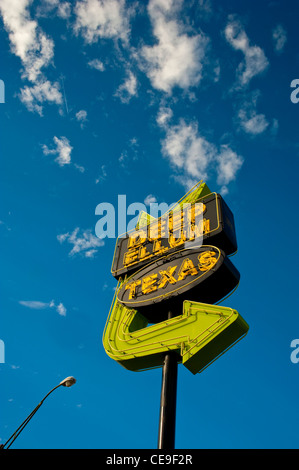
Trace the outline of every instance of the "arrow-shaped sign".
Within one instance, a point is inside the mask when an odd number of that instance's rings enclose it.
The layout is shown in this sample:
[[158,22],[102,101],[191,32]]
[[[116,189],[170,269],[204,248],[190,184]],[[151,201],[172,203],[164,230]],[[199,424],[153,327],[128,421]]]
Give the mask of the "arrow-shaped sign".
[[122,287],[120,283],[113,301],[104,332],[103,339],[104,347],[108,355],[129,370],[137,371],[162,366],[166,351],[173,350],[178,353],[178,362],[182,362],[193,374],[201,371],[236,342],[246,335],[249,328],[247,324],[237,311],[230,308],[220,306],[187,301],[183,302],[183,314],[178,316],[147,327],[147,319],[137,311],[122,304],[117,300],[117,291]]

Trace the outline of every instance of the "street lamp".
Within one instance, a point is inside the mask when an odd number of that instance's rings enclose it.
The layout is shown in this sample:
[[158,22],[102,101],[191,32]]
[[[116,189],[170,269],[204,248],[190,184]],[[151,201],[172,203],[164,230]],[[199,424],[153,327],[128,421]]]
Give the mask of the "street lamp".
[[69,387],[76,383],[76,379],[74,377],[70,376],[68,377],[67,377],[51,390],[50,390],[36,407],[23,422],[17,429],[14,433],[4,444],[0,445],[0,449],[4,449],[7,445],[6,449],[8,449],[12,444],[25,427],[40,407],[48,396],[55,390],[61,386],[68,387]]

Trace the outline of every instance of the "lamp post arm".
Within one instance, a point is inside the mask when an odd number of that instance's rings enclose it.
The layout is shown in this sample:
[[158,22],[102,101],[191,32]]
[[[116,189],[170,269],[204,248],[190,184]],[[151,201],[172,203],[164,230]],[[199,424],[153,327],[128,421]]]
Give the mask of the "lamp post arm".
[[28,423],[32,418],[34,415],[38,410],[48,396],[56,389],[61,386],[63,385],[60,383],[47,393],[43,399],[41,401],[27,417],[17,429],[13,434],[4,444],[0,446],[0,450],[1,448],[3,449],[9,442],[11,443],[7,446],[7,450],[9,448]]

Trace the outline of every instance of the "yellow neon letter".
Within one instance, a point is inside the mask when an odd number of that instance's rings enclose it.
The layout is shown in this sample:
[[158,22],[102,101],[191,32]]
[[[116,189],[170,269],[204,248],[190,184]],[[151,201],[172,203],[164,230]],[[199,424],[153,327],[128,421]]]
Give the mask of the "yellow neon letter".
[[131,299],[136,296],[136,289],[137,285],[141,284],[141,280],[136,280],[138,281],[134,281],[126,285],[126,290],[129,289],[130,289],[130,291],[128,299]]
[[180,268],[178,276],[178,281],[185,279],[186,276],[191,275],[193,276],[194,275],[198,274],[198,272],[192,261],[193,260],[187,259],[184,260]]
[[206,251],[198,257],[199,261],[199,265],[198,266],[201,272],[202,271],[207,271],[211,269],[216,263],[217,262],[216,253],[212,251]]
[[149,293],[156,290],[158,288],[157,283],[157,274],[154,274],[143,278],[142,283],[142,293],[145,294]]
[[169,281],[171,284],[175,284],[177,282],[173,275],[177,267],[178,266],[170,266],[167,270],[163,270],[159,271],[159,272],[162,277],[159,283],[159,288],[164,288],[167,284]]

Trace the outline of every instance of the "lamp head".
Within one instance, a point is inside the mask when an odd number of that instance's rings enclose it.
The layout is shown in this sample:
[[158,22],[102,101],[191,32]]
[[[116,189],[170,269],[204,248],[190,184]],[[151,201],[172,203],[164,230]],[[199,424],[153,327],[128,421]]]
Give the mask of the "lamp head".
[[70,376],[68,377],[67,377],[63,380],[60,382],[60,385],[67,387],[69,387],[76,383],[76,379],[74,377]]

